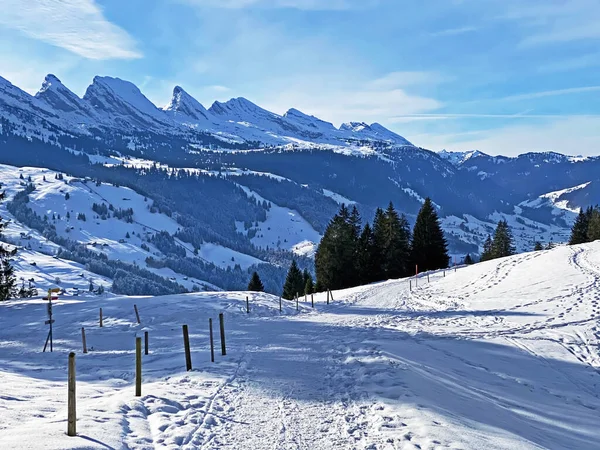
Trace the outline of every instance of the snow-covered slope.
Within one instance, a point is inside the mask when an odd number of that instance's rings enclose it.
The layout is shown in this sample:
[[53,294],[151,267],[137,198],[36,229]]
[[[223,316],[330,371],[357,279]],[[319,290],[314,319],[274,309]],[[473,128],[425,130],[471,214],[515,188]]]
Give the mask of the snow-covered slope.
[[[82,180],[68,176],[61,180],[56,179],[57,172],[38,168],[22,168],[0,165],[0,179],[8,200],[12,199],[16,193],[24,190],[24,185],[30,180],[37,187],[29,196],[28,207],[55,226],[58,235],[86,245],[90,249],[109,258],[146,267],[146,257],[165,256],[149,240],[158,232],[165,231],[173,236],[180,227],[174,219],[151,210],[152,201],[126,187],[118,187],[103,183],[97,184],[89,180]],[[18,221],[7,211],[5,202],[0,205],[0,216],[10,220],[4,234],[5,240],[19,246],[55,256],[60,247]],[[233,267],[237,264],[244,269],[262,262],[256,258],[210,242],[205,242],[198,250],[198,257],[221,268]],[[188,289],[203,288],[217,289],[213,284],[176,273],[167,268],[157,269],[148,268],[153,272],[176,281]],[[125,210],[130,208],[134,211],[131,222],[114,216],[114,210]],[[92,209],[94,204],[110,208],[107,216],[103,218]],[[194,248],[176,239],[189,257],[193,255]]]
[[[600,242],[588,244],[514,256],[451,271],[422,274],[418,280],[394,280],[332,293],[335,302],[327,305],[325,293],[315,295],[315,310],[307,303],[284,302],[279,313],[279,299],[265,294],[220,292],[149,298],[61,298],[54,304],[54,353],[40,353],[47,331],[44,300],[14,300],[0,304],[0,382],[2,386],[0,448],[95,449],[195,448],[426,449],[596,449],[600,436],[598,424],[600,372],[599,331]],[[67,437],[66,365],[68,351],[77,352],[77,437]],[[142,357],[142,397],[134,397],[134,339],[149,332],[149,355]],[[224,312],[228,355],[221,356],[217,328],[215,364],[210,362],[208,318],[215,320]],[[190,327],[193,371],[186,372],[180,335],[183,323]],[[81,327],[85,327],[89,353],[81,353]],[[98,308],[103,307],[104,327],[98,328]],[[133,305],[138,305],[142,324],[136,324]],[[248,295],[250,314],[245,310]]]
[[[265,221],[259,223],[250,229],[256,234],[251,240],[254,245],[262,248],[281,249],[290,250],[297,254],[309,256],[313,256],[317,246],[321,239],[321,235],[296,211],[288,208],[282,207],[266,199],[244,186],[240,186],[249,197],[254,197],[257,201],[262,202],[267,201],[271,204],[271,208],[267,212],[267,217]],[[240,233],[247,233],[243,223],[236,223],[237,229]]]

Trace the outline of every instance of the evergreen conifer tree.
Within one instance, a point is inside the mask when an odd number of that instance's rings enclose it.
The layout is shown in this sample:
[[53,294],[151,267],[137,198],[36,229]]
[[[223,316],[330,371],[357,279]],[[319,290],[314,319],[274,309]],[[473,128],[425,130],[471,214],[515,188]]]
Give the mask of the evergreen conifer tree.
[[600,210],[596,207],[591,210],[588,227],[587,234],[587,241],[590,242],[600,239]]
[[[384,213],[380,208],[376,212],[373,229],[377,253],[377,256],[380,262],[380,273],[373,279],[398,278],[407,275],[408,271],[410,254],[410,228],[405,216],[397,213],[391,201]],[[378,267],[375,267],[374,273],[376,274]]]
[[379,279],[380,271],[379,267],[378,250],[374,234],[369,223],[366,223],[364,228],[359,238],[357,246],[357,256],[356,263],[358,280],[359,284],[365,284],[380,280]]
[[539,241],[535,241],[534,248],[534,249],[532,250],[537,251],[543,250],[543,246],[541,242]]
[[483,252],[482,252],[480,260],[481,262],[493,259],[493,242],[490,235],[489,234],[483,246]]
[[385,270],[384,257],[386,245],[386,235],[385,231],[386,221],[386,217],[384,212],[381,208],[377,208],[374,219],[372,229],[375,246],[374,252],[376,253],[376,263],[371,270],[373,281],[382,280],[385,278]]
[[396,212],[391,201],[386,211],[387,233],[387,244],[384,255],[386,274],[386,278],[398,278],[406,276],[410,273],[410,254],[411,250],[410,245],[411,237],[410,226],[404,214],[400,215]]
[[419,271],[433,270],[448,267],[449,257],[447,251],[447,243],[440,225],[437,213],[430,198],[426,198],[418,214],[413,231],[412,250],[412,259],[414,263],[418,265]]
[[569,242],[569,245],[574,245],[584,243],[588,241],[588,237],[589,215],[581,209],[571,230],[571,234]]
[[282,297],[286,299],[290,300],[294,299],[296,295],[302,293],[305,287],[304,284],[304,280],[302,272],[299,269],[295,260],[293,260],[287,275],[286,280],[284,285]]
[[468,265],[472,265],[474,262],[470,254],[465,255],[464,264]]
[[259,292],[263,292],[264,290],[264,286],[257,272],[255,270],[252,275],[247,289],[248,291]]
[[356,282],[356,272],[355,267],[356,248],[357,240],[355,232],[355,226],[352,222],[351,215],[345,205],[342,205],[339,212],[335,215],[328,225],[323,236],[315,255],[315,267],[317,279],[317,283],[321,288],[328,289],[339,289],[354,286]]
[[512,234],[510,229],[506,220],[499,221],[494,235],[492,249],[492,258],[499,258],[508,256],[513,255],[515,251]]
[[315,291],[313,280],[309,273],[309,277],[306,280],[304,292],[307,295],[313,294]]
[[[0,301],[9,299],[15,296],[17,292],[16,284],[17,280],[14,274],[14,269],[11,263],[11,259],[16,253],[16,249],[12,250],[7,249],[5,246],[0,244]],[[7,224],[2,223],[2,218],[0,218],[0,235]],[[0,192],[0,201],[2,201],[5,196],[4,192]]]

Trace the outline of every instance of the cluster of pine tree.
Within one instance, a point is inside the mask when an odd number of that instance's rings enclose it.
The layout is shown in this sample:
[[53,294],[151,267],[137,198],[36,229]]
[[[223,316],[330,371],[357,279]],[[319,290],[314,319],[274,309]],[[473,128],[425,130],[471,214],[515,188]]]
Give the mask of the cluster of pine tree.
[[493,238],[488,235],[483,247],[483,251],[480,260],[483,261],[509,256],[515,254],[515,249],[512,232],[511,231],[506,220],[502,220],[498,222]]
[[309,295],[315,292],[313,278],[306,268],[302,273],[295,260],[292,262],[285,281],[282,296],[282,298],[290,300],[294,299],[297,295],[300,296],[304,294]]
[[[3,245],[0,245],[0,301],[9,299],[15,296],[16,292],[16,279],[14,273],[14,269],[11,263],[11,259],[16,253],[16,249],[10,250]],[[0,234],[7,224],[2,223],[2,219],[0,217]],[[0,202],[5,198],[4,192],[0,192]]]
[[582,208],[572,228],[569,244],[572,245],[590,242],[600,239],[600,208],[597,206],[593,207],[589,207],[584,211]]
[[386,210],[377,209],[372,227],[368,222],[361,228],[361,216],[355,206],[350,212],[344,204],[328,225],[315,256],[315,263],[318,291],[325,289],[341,289],[385,279],[396,278],[412,275],[416,264],[420,271],[432,270],[447,267],[449,259],[447,251],[447,244],[431,199],[427,198],[418,214],[412,234],[406,216],[398,214],[391,202]]

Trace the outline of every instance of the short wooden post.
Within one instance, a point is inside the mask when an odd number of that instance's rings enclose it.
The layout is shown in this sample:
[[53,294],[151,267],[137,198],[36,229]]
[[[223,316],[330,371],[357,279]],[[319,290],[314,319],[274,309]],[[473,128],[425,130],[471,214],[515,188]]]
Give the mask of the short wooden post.
[[211,358],[211,362],[213,362],[213,364],[215,360],[214,357],[214,344],[213,335],[212,318],[210,318],[209,321],[209,330],[210,344]]
[[412,291],[412,280],[409,280],[409,290]]
[[187,325],[183,325],[183,332],[184,344],[186,363],[186,370],[188,371],[192,370],[192,365],[190,347],[189,338],[188,327]]
[[221,348],[221,352],[224,357],[226,354],[225,330],[224,325],[224,315],[225,314],[221,313],[219,314],[220,328]]
[[327,290],[327,304],[329,304],[329,290]]
[[299,309],[299,305],[298,292],[296,295],[296,308],[298,312]]
[[101,307],[99,310],[99,326],[102,327],[103,327],[103,312]]
[[68,359],[68,423],[67,436],[76,436],[76,383],[75,360],[75,352],[70,352]]
[[314,294],[311,293],[311,305],[314,309]]
[[307,303],[307,294],[305,291],[305,303]]
[[282,298],[280,295],[279,300],[279,311],[282,312]]
[[136,316],[137,322],[139,324],[141,323],[139,314],[138,309],[136,304],[134,304],[134,308]]
[[147,331],[145,331],[144,335],[144,339],[145,343],[144,350],[145,355],[148,355],[149,353],[149,332]]
[[249,304],[249,298],[250,297],[246,296],[246,303],[247,309],[247,313],[250,313]]
[[87,352],[87,348],[86,341],[85,330],[83,326],[81,329],[82,334],[82,338],[83,352],[85,355]]
[[430,281],[429,276],[429,272],[427,275],[427,280],[429,284]]
[[135,381],[136,385],[136,389],[135,396],[140,397],[141,395],[142,379],[142,359],[141,352],[142,346],[141,337],[136,337],[136,377]]
[[445,269],[443,272],[443,276],[445,279]]
[[333,303],[334,299],[331,291],[329,291],[329,292],[331,299],[331,300]]

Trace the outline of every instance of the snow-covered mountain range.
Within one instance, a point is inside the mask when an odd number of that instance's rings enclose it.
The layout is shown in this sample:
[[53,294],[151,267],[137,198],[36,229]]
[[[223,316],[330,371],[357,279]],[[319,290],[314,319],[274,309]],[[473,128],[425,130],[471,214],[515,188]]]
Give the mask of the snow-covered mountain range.
[[343,124],[338,129],[329,123],[292,108],[282,116],[266,110],[244,98],[234,98],[224,103],[215,102],[208,110],[180,86],[174,88],[171,102],[165,107],[157,107],[132,83],[118,78],[95,76],[82,99],[71,91],[55,76],[49,73],[45,78],[39,91],[32,96],[0,77],[0,110],[26,122],[31,121],[38,127],[43,124],[39,120],[44,120],[68,133],[81,134],[92,134],[99,129],[124,132],[152,130],[164,134],[187,135],[191,138],[198,132],[208,133],[221,138],[238,142],[258,142],[262,144],[277,145],[292,143],[347,145],[359,141],[378,141],[396,145],[413,145],[407,140],[377,123],[370,124],[354,122]]
[[[579,208],[600,202],[600,157],[570,157],[556,153],[524,153],[518,157],[491,156],[477,150],[437,153],[421,148],[377,123],[351,122],[339,127],[293,108],[279,116],[241,97],[212,104],[208,109],[177,85],[166,107],[157,107],[131,82],[109,77],[95,77],[81,99],[52,75],[47,76],[36,94],[32,96],[0,77],[0,164],[7,164],[6,173],[17,174],[20,167],[38,167],[104,186],[127,187],[149,202],[135,208],[134,220],[148,204],[178,225],[157,231],[167,233],[171,241],[151,264],[174,271],[177,281],[193,272],[189,267],[181,267],[170,252],[177,245],[188,246],[184,253],[202,267],[196,278],[224,288],[240,287],[248,269],[258,265],[277,269],[269,281],[275,286],[282,282],[283,268],[293,257],[304,258],[307,267],[325,227],[341,203],[357,205],[365,221],[371,221],[376,207],[386,207],[390,201],[412,222],[425,197],[432,197],[442,221],[451,253],[459,258],[468,253],[478,253],[487,235],[493,232],[497,220],[506,219],[513,229],[518,251],[530,250],[535,242],[564,242]],[[115,240],[104,228],[81,223],[80,242]],[[152,247],[148,241],[135,237],[128,244],[137,246],[130,261],[143,266],[149,253],[140,246]],[[34,211],[43,216],[44,197],[37,195],[30,199]],[[244,272],[220,273],[215,279],[208,276],[222,269]],[[57,196],[48,210],[56,211],[61,196]],[[128,203],[117,199],[111,202],[116,207],[126,207]],[[89,212],[91,205],[86,203],[78,209]],[[16,182],[15,193],[27,186]],[[58,235],[63,224],[57,219]],[[37,182],[36,189],[46,184]]]

